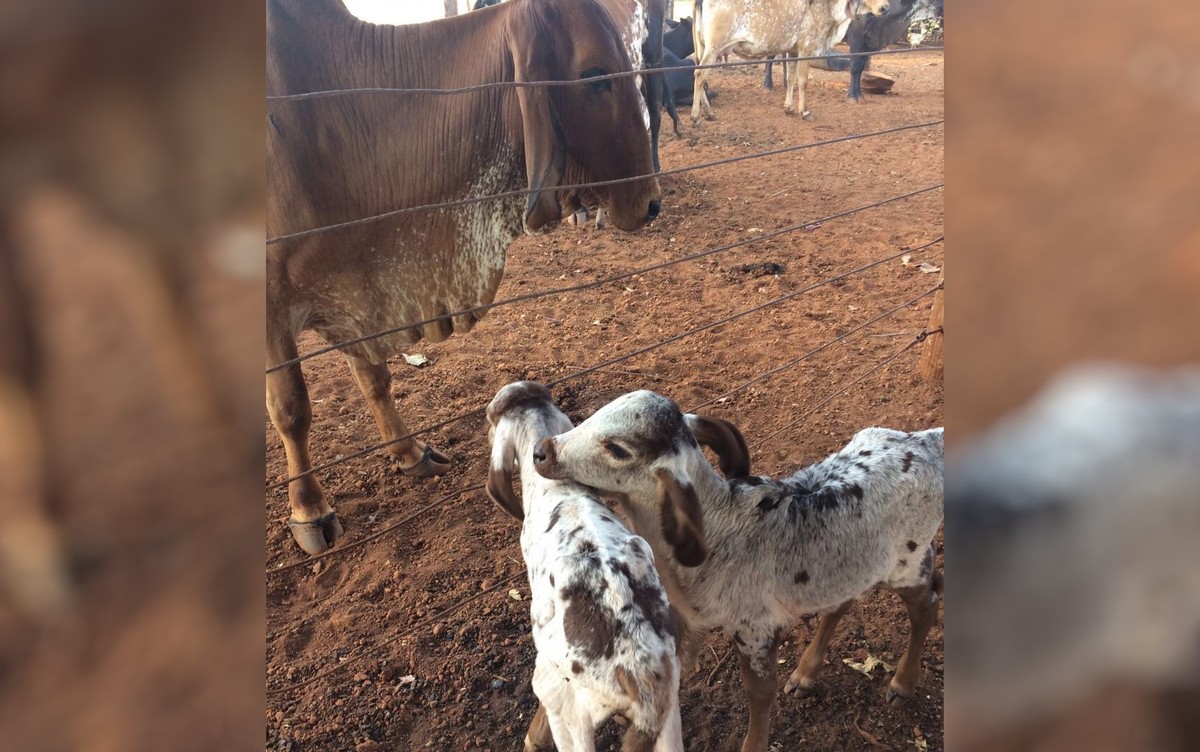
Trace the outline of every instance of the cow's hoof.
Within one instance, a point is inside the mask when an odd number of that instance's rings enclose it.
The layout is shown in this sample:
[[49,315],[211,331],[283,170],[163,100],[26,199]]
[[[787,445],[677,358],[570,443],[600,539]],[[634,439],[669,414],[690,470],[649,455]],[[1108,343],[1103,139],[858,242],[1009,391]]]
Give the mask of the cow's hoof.
[[847,97],[852,101],[858,104],[862,104],[865,103],[865,97],[861,96],[862,95],[856,96],[852,95]]
[[811,112],[806,110],[801,114],[801,118],[806,121],[812,121],[813,119]]
[[885,690],[885,701],[887,705],[896,706],[900,705],[913,696],[913,691],[904,689],[892,681]]
[[304,522],[293,519],[289,520],[289,527],[296,542],[307,554],[314,556],[324,552],[330,548],[344,532],[335,512],[329,513],[313,521]]
[[451,459],[442,453],[434,449],[430,445],[426,445],[421,460],[410,467],[402,468],[401,472],[405,475],[412,477],[420,478],[445,475],[449,471]]
[[789,677],[783,690],[785,694],[795,694],[795,696],[801,698],[810,696],[813,692],[814,684],[813,680],[801,679],[799,680]]

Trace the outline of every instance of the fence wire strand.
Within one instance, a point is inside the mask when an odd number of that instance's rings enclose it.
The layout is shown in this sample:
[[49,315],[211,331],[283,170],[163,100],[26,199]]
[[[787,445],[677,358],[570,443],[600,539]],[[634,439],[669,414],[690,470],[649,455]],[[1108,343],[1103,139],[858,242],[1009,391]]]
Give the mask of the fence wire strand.
[[323,347],[282,362],[266,369],[267,375],[327,353],[375,339],[413,329],[447,318],[487,311],[496,308],[552,296],[584,291],[688,262],[819,225],[943,188],[945,183],[939,183],[907,193],[879,200],[823,217],[791,225],[683,257],[576,285],[523,294],[488,304],[461,310],[406,324]]
[[[667,67],[633,70],[571,80],[525,81],[510,81],[494,82],[454,88],[411,88],[367,87],[338,89],[280,95],[270,95],[266,97],[266,102],[291,102],[331,98],[341,96],[372,94],[415,95],[456,95],[491,90],[531,88],[549,88],[590,84],[601,81],[646,75],[664,74],[674,69]],[[771,59],[731,61],[686,67],[688,71],[754,66],[775,63],[830,60],[837,58],[865,57],[910,54],[920,51],[944,51],[944,46],[920,46],[914,48],[853,53],[849,52],[823,55],[788,57],[778,57]]]
[[[557,186],[555,191],[583,190],[629,183],[649,178],[658,178],[751,160],[840,143],[855,141],[944,124],[944,119],[922,123],[905,125],[872,132],[845,136],[728,158],[624,178],[586,183]],[[540,191],[526,188],[502,193],[398,209],[380,214],[276,236],[267,239],[268,246],[284,242],[369,224],[407,214],[424,211],[443,210],[490,201],[517,198]]]
[[923,330],[916,335],[913,340],[879,363],[850,381],[842,384],[827,397],[803,412],[783,426],[748,446],[751,450],[759,448],[762,444],[794,426],[802,420],[840,396],[844,395],[847,390],[881,369],[924,340],[931,333]]
[[[466,605],[511,584],[527,573],[523,570],[511,574],[491,587],[460,600],[443,610],[414,624],[405,630],[375,646],[381,648],[411,636],[419,630],[446,617]],[[268,688],[265,693],[268,696],[290,693],[317,682],[358,661],[376,653],[364,650],[337,663],[337,664],[306,679],[290,685],[273,689]]]
[[[725,392],[695,406],[687,411],[693,413],[765,380],[783,371],[791,368],[859,332],[911,306],[942,288],[939,284],[911,299],[857,326],[828,342],[749,380],[742,383]],[[930,247],[943,239],[939,238],[914,251]]]
[[485,488],[485,484],[475,484],[447,494],[419,508],[402,519],[353,542],[329,549],[321,554],[270,569],[265,573],[269,576],[283,573],[302,566],[312,566],[329,558],[339,557],[347,552],[352,551],[397,530],[435,508],[454,498],[481,490]]

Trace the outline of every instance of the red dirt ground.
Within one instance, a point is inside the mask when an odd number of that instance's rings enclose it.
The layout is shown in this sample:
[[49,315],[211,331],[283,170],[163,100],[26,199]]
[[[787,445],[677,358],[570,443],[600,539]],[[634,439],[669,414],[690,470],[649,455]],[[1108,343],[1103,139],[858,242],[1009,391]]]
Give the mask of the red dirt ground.
[[[443,479],[407,479],[381,454],[358,459],[319,473],[347,533],[333,554],[316,565],[304,560],[288,533],[286,490],[267,491],[267,644],[266,750],[518,750],[536,701],[528,684],[534,659],[517,525],[478,490],[461,491],[484,481],[488,448],[483,418],[476,415],[423,437],[455,458],[455,469]],[[939,237],[944,230],[941,190],[597,289],[495,309],[468,336],[413,347],[432,361],[420,370],[392,358],[397,406],[415,428],[484,406],[501,385],[523,377],[549,381]],[[941,125],[662,178],[664,214],[640,233],[565,227],[512,245],[499,298],[578,283],[663,261],[942,182],[944,130]],[[942,244],[914,253],[908,266],[896,260],[554,388],[557,403],[577,422],[619,393],[642,387],[661,391],[688,410],[932,288],[940,275],[917,270],[922,261],[942,267]],[[928,323],[930,296],[897,314],[706,410],[739,424],[751,445],[755,472],[777,474],[820,459],[868,424],[914,430],[942,424],[942,386],[919,377],[916,346],[821,407],[820,402],[906,345]],[[887,672],[857,673],[841,660],[874,656],[894,665],[904,647],[908,626],[899,598],[881,590],[870,594],[841,622],[816,694],[808,698],[781,697],[773,718],[772,750],[942,749],[943,663],[940,621],[926,645],[918,695],[900,708],[883,705]],[[943,58],[939,50],[876,58],[872,68],[898,79],[892,93],[858,105],[846,99],[846,75],[815,71],[809,85],[813,122],[783,115],[781,91],[763,91],[757,66],[714,73],[716,121],[692,128],[684,115],[684,139],[664,133],[661,162],[666,169],[789,145],[940,119],[943,115]],[[746,726],[746,704],[728,640],[714,632],[681,693],[686,747],[696,751],[737,749]],[[313,457],[323,463],[377,442],[378,434],[346,367],[334,353],[304,365],[314,404]],[[816,622],[801,621],[781,650],[780,682],[791,671]],[[268,485],[286,477],[282,444],[266,423]],[[610,722],[601,733],[599,750],[617,749],[617,728]],[[414,518],[376,539],[354,545],[410,516]],[[306,335],[302,352],[323,344]],[[812,414],[767,440],[807,410]]]

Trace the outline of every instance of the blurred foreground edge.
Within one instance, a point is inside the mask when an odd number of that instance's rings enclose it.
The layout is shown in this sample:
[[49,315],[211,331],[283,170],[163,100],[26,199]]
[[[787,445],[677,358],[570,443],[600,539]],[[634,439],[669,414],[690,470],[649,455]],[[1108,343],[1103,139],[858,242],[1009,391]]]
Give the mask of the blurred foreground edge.
[[263,635],[261,485],[261,395],[264,208],[264,14],[260,5],[232,0],[153,2],[146,0],[19,0],[0,5],[0,306],[0,721],[6,750],[208,750],[243,748],[261,738]]
[[948,463],[946,489],[947,588],[952,618],[948,618],[946,655],[953,672],[953,690],[947,698],[947,748],[954,750],[1049,749],[1191,750],[1200,745],[1200,481],[1200,365],[1161,372],[1106,362],[1068,369],[1030,403],[955,451]]

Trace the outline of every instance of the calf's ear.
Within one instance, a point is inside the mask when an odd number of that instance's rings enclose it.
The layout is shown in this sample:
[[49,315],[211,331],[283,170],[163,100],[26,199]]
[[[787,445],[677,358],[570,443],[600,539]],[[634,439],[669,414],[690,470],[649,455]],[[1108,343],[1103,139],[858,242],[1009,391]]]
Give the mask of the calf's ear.
[[744,478],[750,476],[751,468],[748,445],[738,428],[730,422],[720,418],[688,414],[686,420],[698,443],[711,449],[718,455],[720,469],[727,479]]
[[489,467],[486,488],[488,496],[504,510],[519,521],[523,521],[524,517],[523,503],[514,490],[513,481],[513,471],[515,459],[515,449],[505,436],[496,436]]
[[672,546],[676,560],[684,566],[694,567],[702,564],[708,555],[703,528],[703,512],[696,494],[690,483],[679,481],[669,470],[661,469],[655,472],[659,482],[659,489],[663,535],[666,542]]
[[[528,189],[532,190],[527,199],[524,216],[525,230],[535,232],[561,219],[562,211],[557,198],[557,186],[561,184],[564,173],[567,149],[560,119],[555,111],[553,87],[518,87],[517,96],[519,100]],[[553,30],[560,26],[556,19],[522,18],[533,14],[548,15],[557,12],[541,3],[527,3],[521,13],[515,13],[509,26],[509,50],[514,64],[514,81],[528,82],[553,80],[555,52]]]

